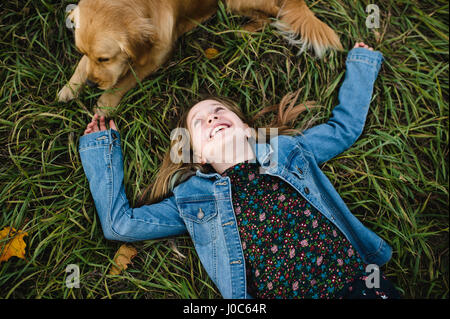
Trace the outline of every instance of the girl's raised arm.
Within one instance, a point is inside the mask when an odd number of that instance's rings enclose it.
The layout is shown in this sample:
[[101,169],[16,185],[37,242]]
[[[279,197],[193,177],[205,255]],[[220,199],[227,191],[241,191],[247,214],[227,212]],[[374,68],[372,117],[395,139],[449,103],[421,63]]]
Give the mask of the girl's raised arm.
[[301,145],[306,149],[313,153],[318,164],[323,163],[336,156],[350,147],[358,138],[362,133],[372,96],[373,86],[379,72],[383,58],[381,52],[374,51],[361,47],[351,49],[346,60],[347,69],[344,81],[339,91],[339,103],[334,109],[331,117],[326,123],[318,125],[306,130],[301,134],[296,137]]
[[88,134],[81,136],[79,150],[82,163],[100,220],[105,237],[110,240],[116,240],[130,242],[171,236],[185,233],[187,230],[183,221],[179,215],[178,209],[173,196],[165,199],[161,202],[136,208],[131,208],[125,193],[124,184],[123,158],[121,149],[119,132],[113,129],[102,130],[102,124],[100,130],[87,129]]

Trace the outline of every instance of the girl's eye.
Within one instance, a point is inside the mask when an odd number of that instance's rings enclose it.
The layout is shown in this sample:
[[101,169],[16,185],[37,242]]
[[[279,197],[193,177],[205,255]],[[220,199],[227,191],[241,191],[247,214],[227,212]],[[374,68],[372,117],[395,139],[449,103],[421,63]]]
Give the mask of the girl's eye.
[[98,62],[105,62],[109,61],[109,58],[98,58]]
[[220,111],[225,109],[222,107],[218,107],[215,109],[215,113],[219,112]]

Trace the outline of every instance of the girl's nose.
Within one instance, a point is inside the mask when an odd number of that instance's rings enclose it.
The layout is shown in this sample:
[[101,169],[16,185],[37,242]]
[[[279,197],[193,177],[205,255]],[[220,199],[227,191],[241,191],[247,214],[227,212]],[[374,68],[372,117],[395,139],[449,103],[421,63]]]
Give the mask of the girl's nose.
[[218,119],[217,115],[211,114],[208,116],[208,121],[207,119],[208,124],[211,124],[213,119],[217,120]]

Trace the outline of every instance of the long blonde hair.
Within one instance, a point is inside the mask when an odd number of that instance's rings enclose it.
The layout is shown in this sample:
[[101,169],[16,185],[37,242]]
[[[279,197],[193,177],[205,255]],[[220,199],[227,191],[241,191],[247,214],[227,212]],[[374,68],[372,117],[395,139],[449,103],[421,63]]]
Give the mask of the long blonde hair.
[[[169,148],[164,155],[160,169],[157,174],[154,183],[147,187],[138,201],[138,205],[146,205],[158,202],[167,197],[175,186],[185,181],[198,170],[204,173],[215,172],[211,165],[191,162],[182,162],[176,163],[172,161],[170,153],[172,148],[176,145],[179,149],[177,150],[179,155],[183,149],[188,149],[190,153],[190,158],[194,158],[191,145],[185,145],[182,143],[190,143],[189,139],[187,142],[179,139],[172,140]],[[279,104],[269,106],[264,108],[251,118],[243,113],[239,106],[233,101],[227,98],[210,96],[203,97],[202,100],[210,99],[219,102],[240,117],[242,121],[252,127],[264,114],[278,110],[277,116],[273,117],[272,121],[265,128],[278,128],[278,135],[292,135],[301,133],[306,128],[294,129],[294,122],[303,111],[310,108],[317,107],[314,101],[310,101],[295,105],[301,89],[284,96]],[[183,113],[177,125],[178,128],[187,128],[187,118],[190,108]]]

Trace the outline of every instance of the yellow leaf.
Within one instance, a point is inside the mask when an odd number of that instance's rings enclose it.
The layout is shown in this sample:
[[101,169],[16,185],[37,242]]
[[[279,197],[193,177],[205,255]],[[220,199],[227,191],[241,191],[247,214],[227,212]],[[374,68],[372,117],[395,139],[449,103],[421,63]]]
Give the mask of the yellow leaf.
[[206,58],[211,59],[215,58],[219,53],[219,51],[217,49],[213,48],[209,48],[205,50],[205,54]]
[[115,255],[114,260],[115,265],[113,265],[110,271],[111,276],[112,275],[117,275],[121,273],[121,271],[127,269],[129,263],[130,264],[131,263],[131,259],[135,257],[137,254],[137,250],[133,247],[123,244],[118,250]]
[[20,231],[18,233],[13,227],[5,227],[0,232],[0,263],[8,260],[13,256],[23,259],[25,259],[25,249],[26,245],[23,239],[23,237],[28,235],[28,233]]

